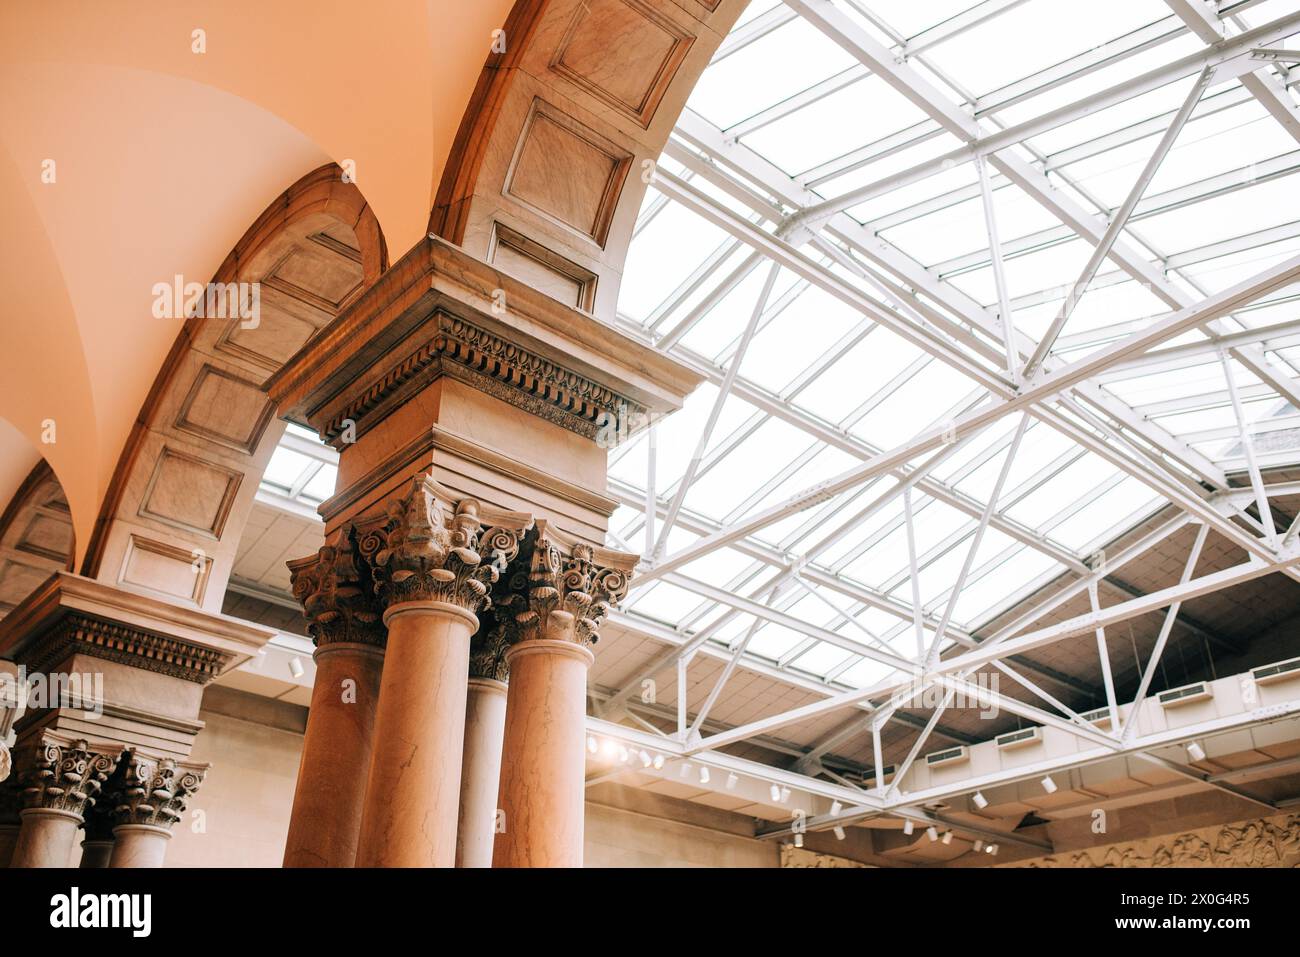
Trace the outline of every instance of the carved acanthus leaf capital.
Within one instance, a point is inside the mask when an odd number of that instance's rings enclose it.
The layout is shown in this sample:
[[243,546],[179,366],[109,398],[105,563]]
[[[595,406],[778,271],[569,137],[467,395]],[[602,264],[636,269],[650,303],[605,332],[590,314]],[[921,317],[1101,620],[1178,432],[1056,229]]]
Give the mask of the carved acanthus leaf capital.
[[505,653],[510,646],[510,631],[509,624],[498,617],[494,617],[489,620],[485,620],[471,639],[469,669],[469,677],[474,678],[485,678],[504,682],[508,680],[509,669],[505,659]]
[[183,816],[188,802],[201,786],[210,765],[178,761],[169,757],[157,758],[133,750],[124,755],[122,772],[114,779],[108,798],[112,803],[112,817],[114,825],[143,824],[169,828]]
[[474,614],[491,606],[491,588],[519,551],[520,538],[533,520],[529,514],[490,509],[473,499],[457,499],[426,476],[414,479],[407,494],[389,504],[387,522],[379,529],[362,536],[360,548],[371,564],[377,594],[386,606],[413,601],[436,601],[456,605]]
[[499,618],[507,622],[507,633],[511,643],[533,639],[554,639],[571,641],[586,646],[597,642],[600,628],[610,610],[625,598],[637,556],[601,548],[579,540],[540,519],[525,541],[523,560],[498,593]]
[[381,609],[375,596],[369,567],[361,556],[356,528],[348,522],[313,557],[289,563],[293,594],[302,604],[310,632],[317,645],[342,642],[367,644],[382,647],[387,635],[381,621]]
[[94,744],[82,739],[47,732],[32,746],[31,763],[20,775],[23,809],[61,810],[81,815],[97,800],[104,783],[113,772],[121,754],[120,745]]

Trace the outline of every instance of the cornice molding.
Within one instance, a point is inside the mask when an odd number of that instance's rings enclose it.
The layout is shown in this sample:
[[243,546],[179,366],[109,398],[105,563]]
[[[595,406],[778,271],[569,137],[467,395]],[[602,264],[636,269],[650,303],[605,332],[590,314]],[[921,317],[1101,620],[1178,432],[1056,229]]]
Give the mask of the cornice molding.
[[205,684],[251,658],[275,634],[271,630],[120,589],[66,572],[57,572],[0,622],[0,654],[39,672],[76,652],[153,672]]
[[345,418],[355,421],[359,434],[411,394],[442,374],[453,377],[593,439],[602,412],[632,421],[638,415],[671,413],[704,380],[682,364],[585,313],[565,305],[436,237],[429,237],[418,244],[264,385],[283,416],[310,423],[327,440],[337,435]]

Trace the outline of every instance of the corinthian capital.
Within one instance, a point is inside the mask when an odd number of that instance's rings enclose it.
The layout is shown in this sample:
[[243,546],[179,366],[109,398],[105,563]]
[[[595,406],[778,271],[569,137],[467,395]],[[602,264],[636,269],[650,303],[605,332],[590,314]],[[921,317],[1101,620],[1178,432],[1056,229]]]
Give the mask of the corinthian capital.
[[355,527],[347,522],[313,557],[289,562],[293,595],[302,604],[312,637],[317,645],[341,642],[351,642],[383,646],[387,634],[380,620],[381,610],[375,597],[370,572],[359,551]]
[[113,825],[144,824],[169,828],[184,815],[187,803],[202,784],[209,765],[177,761],[171,758],[152,757],[132,749],[123,758],[123,765],[110,787],[107,797],[112,804]]
[[362,537],[360,549],[371,561],[377,592],[385,606],[411,601],[437,601],[457,605],[474,614],[491,605],[490,588],[518,553],[521,536],[533,521],[529,514],[492,509],[471,498],[458,500],[426,476],[415,479],[406,495],[390,503],[386,525]]
[[99,744],[47,731],[32,748],[31,764],[20,773],[23,808],[60,810],[82,815],[94,804],[104,783],[117,765],[121,751],[119,745]]
[[498,594],[499,620],[505,620],[511,643],[533,639],[560,639],[588,646],[598,640],[600,627],[609,611],[625,597],[638,556],[597,547],[577,539],[540,519],[524,543],[524,561]]

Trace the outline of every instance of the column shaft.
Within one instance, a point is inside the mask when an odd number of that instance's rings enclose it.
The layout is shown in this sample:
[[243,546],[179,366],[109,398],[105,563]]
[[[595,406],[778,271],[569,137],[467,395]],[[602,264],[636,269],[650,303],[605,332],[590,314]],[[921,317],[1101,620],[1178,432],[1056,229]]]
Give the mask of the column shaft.
[[79,867],[83,869],[100,869],[109,867],[115,846],[113,840],[87,840],[81,842],[82,852]]
[[367,644],[341,642],[321,645],[314,654],[317,667],[284,858],[285,867],[353,867],[356,859],[368,773],[370,765],[384,654],[381,649]]
[[507,685],[503,682],[487,678],[469,678],[468,686],[456,862],[457,867],[491,868],[496,825],[501,760],[507,701]]
[[82,823],[82,816],[70,811],[46,808],[31,808],[20,811],[21,825],[18,840],[10,867],[19,868],[44,868],[51,867],[64,868],[69,866],[78,831]]
[[357,866],[450,867],[454,865],[464,732],[470,637],[478,625],[475,616],[450,602],[412,601],[391,605],[384,614],[388,640],[375,726],[373,752],[362,819]]
[[109,864],[110,868],[162,868],[171,833],[167,827],[145,824],[118,825],[113,831],[115,840]]
[[594,657],[587,648],[571,640],[533,639],[521,642],[507,653],[510,678],[502,758],[500,806],[505,815],[504,832],[496,835],[493,860],[494,867],[582,867],[583,860],[584,822],[585,710],[587,674]]

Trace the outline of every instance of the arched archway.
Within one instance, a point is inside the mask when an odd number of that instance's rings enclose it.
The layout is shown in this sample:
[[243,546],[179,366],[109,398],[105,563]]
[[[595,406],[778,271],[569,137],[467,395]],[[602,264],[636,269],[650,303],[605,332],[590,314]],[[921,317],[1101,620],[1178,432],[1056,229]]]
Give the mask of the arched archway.
[[213,319],[191,314],[164,364],[134,426],[101,509],[81,572],[108,583],[219,611],[237,544],[261,475],[283,431],[261,384],[380,275],[387,266],[387,249],[378,222],[357,187],[332,163],[307,174],[276,199],[237,242],[208,286],[235,284],[247,307],[241,312],[221,311]]

